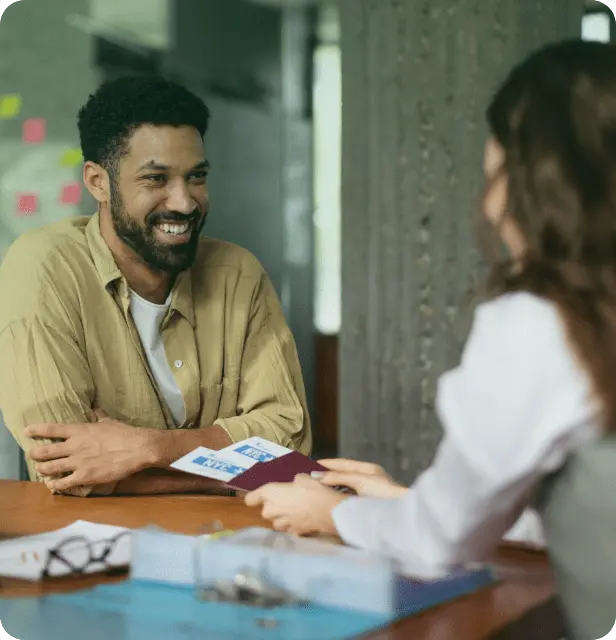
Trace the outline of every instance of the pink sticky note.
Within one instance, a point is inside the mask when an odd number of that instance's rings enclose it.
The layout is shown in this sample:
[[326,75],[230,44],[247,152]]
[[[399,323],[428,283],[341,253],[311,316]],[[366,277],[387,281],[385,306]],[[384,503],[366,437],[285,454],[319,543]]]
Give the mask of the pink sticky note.
[[78,204],[81,200],[81,185],[78,181],[64,186],[62,191],[61,198],[61,204]]
[[33,118],[25,121],[23,125],[23,142],[31,144],[38,144],[44,142],[46,135],[46,121],[42,118]]
[[37,212],[38,206],[38,196],[35,194],[24,193],[22,194],[18,194],[17,214],[21,216],[27,216],[32,215]]

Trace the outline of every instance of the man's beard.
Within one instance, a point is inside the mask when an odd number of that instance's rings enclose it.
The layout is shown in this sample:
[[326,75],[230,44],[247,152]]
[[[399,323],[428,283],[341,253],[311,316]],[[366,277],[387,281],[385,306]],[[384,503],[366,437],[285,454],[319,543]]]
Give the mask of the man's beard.
[[[200,220],[202,214],[198,209],[189,215],[171,212],[159,213],[155,212],[149,213],[142,226],[127,214],[122,197],[115,185],[111,184],[110,189],[110,206],[111,216],[115,232],[122,242],[132,249],[146,264],[154,270],[175,275],[191,267],[195,260],[198,247],[199,235],[205,223],[206,217]],[[165,244],[158,241],[154,227],[162,222],[191,224],[190,238],[187,242],[180,244]]]

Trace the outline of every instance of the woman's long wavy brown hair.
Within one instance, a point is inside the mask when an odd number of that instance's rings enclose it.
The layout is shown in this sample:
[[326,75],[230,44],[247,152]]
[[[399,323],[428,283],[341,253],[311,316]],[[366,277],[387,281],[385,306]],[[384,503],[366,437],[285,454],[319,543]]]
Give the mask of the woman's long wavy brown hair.
[[487,115],[492,134],[504,149],[508,191],[508,214],[524,236],[526,247],[522,264],[515,267],[511,260],[502,262],[492,250],[488,290],[494,294],[516,291],[528,291],[553,301],[561,312],[571,344],[590,377],[603,413],[605,431],[616,432],[616,46],[580,41],[568,41],[541,49],[514,69],[491,103]]

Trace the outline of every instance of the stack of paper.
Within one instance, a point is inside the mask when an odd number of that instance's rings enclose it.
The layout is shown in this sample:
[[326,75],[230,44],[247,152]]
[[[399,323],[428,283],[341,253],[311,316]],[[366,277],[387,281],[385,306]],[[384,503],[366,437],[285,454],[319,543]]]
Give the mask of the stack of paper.
[[[197,581],[196,571],[202,543],[230,542],[239,547],[250,547],[270,550],[275,549],[277,553],[291,551],[309,556],[334,557],[361,564],[374,562],[373,557],[363,551],[311,538],[301,538],[259,527],[241,529],[228,537],[217,539],[216,534],[197,537],[173,533],[154,527],[147,527],[133,531],[133,547],[131,567],[131,575],[132,579],[180,585],[193,586]],[[233,553],[234,547],[217,547],[219,553]]]
[[195,557],[198,537],[168,532],[157,527],[147,527],[135,530],[133,537],[133,555],[131,565],[131,575],[132,579],[175,584],[193,585],[195,580]]
[[[78,521],[61,529],[36,535],[21,537],[0,542],[0,575],[36,581],[41,579],[46,568],[50,575],[55,576],[67,575],[73,572],[72,566],[88,573],[107,570],[110,566],[117,567],[128,565],[130,561],[131,543],[131,535],[120,536],[113,546],[112,552],[107,555],[105,563],[96,561],[109,542],[117,536],[131,530],[121,527],[93,523],[85,521]],[[62,560],[49,561],[50,552],[61,547]]]

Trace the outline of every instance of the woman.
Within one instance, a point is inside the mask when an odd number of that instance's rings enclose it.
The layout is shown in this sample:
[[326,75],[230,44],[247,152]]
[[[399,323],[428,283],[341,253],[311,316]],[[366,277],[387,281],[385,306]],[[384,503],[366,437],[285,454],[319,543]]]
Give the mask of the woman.
[[[379,466],[347,460],[321,461],[330,470],[319,481],[301,475],[288,485],[271,484],[247,495],[246,504],[260,507],[277,529],[298,533],[325,532],[339,535],[347,543],[396,558],[408,572],[425,579],[442,575],[455,566],[484,559],[528,505],[535,504],[538,490],[548,488],[548,478],[563,471],[566,460],[616,430],[616,51],[609,45],[574,41],[548,46],[517,67],[498,91],[487,113],[491,133],[485,148],[484,218],[508,251],[506,261],[494,259],[489,282],[492,298],[477,308],[473,327],[459,367],[440,377],[436,405],[445,434],[432,465],[409,489],[394,482]],[[589,610],[576,610],[581,587],[565,603],[577,637],[597,638]],[[610,630],[616,616],[616,595],[601,609],[603,634]],[[615,536],[608,565],[615,570],[602,583],[616,594]],[[344,496],[328,487],[344,484],[356,490],[358,497]],[[605,469],[616,468],[616,453],[609,452]],[[562,552],[560,566],[566,567],[568,553]],[[616,497],[616,473],[610,490]],[[502,253],[496,242],[492,255]],[[592,490],[585,500],[593,501]]]

